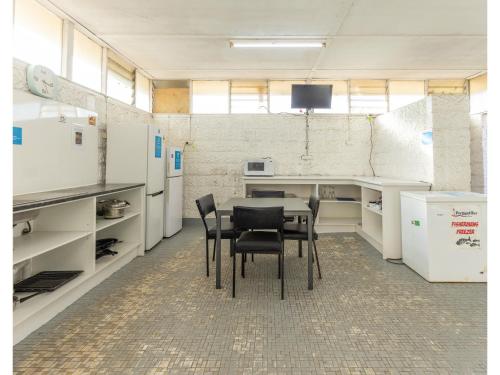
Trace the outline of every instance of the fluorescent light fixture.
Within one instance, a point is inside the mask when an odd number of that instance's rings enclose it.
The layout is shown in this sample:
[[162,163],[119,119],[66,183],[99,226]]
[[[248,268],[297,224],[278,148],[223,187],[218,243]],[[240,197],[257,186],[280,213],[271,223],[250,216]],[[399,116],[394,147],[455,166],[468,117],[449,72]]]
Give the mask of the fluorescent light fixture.
[[254,40],[248,39],[242,39],[238,40],[230,40],[230,47],[233,48],[326,48],[326,42],[322,41],[314,40],[278,40],[258,39]]

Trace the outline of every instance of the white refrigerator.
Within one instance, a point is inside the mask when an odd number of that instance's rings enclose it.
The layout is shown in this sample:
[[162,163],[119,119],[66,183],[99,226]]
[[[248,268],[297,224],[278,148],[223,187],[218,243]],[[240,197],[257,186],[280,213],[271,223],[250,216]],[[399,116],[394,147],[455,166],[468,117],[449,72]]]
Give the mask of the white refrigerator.
[[151,125],[124,125],[108,124],[107,130],[106,183],[146,183],[145,242],[145,250],[151,250],[163,238],[164,204],[165,156],[165,142],[163,130],[159,127]]
[[416,192],[401,192],[401,201],[402,255],[403,262],[430,282],[486,282],[487,276],[487,199],[486,195],[472,192],[436,191],[420,191]]
[[164,237],[171,237],[182,229],[183,194],[183,152],[181,148],[175,147],[167,148],[166,163],[165,193],[164,224]]

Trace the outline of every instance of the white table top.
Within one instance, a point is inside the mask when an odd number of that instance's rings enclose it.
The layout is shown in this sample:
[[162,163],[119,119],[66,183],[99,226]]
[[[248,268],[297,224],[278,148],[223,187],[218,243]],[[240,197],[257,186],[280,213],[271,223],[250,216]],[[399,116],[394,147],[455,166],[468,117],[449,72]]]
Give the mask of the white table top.
[[257,207],[279,207],[284,206],[284,215],[306,215],[311,212],[311,210],[302,198],[232,198],[217,207],[217,213],[223,215],[232,215],[234,206]]

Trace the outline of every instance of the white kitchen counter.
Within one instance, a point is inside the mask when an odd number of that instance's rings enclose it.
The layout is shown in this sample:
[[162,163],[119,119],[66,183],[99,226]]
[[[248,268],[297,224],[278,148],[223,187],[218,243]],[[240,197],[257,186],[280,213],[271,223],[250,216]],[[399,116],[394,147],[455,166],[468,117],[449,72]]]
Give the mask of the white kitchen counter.
[[[384,259],[390,258],[395,259],[401,258],[401,231],[400,192],[405,191],[428,191],[432,185],[426,182],[402,180],[391,178],[367,176],[326,176],[312,175],[310,176],[274,176],[270,177],[248,176],[242,177],[246,196],[250,196],[252,190],[283,190],[287,194],[297,196],[307,200],[311,193],[321,198],[321,202],[319,214],[315,225],[318,233],[347,232],[357,232],[381,252]],[[375,208],[369,203],[382,199],[382,209]],[[352,200],[338,199],[338,198],[349,198]]]

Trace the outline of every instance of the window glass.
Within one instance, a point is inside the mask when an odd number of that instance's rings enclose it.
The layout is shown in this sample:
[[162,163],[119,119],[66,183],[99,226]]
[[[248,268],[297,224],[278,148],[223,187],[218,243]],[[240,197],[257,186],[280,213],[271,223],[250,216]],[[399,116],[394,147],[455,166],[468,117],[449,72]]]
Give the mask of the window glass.
[[465,80],[461,79],[456,80],[428,80],[428,95],[443,94],[465,94],[466,92]]
[[291,109],[291,94],[292,84],[305,84],[307,81],[270,81],[269,84],[270,106],[270,113],[300,113],[305,111],[299,109]]
[[350,87],[351,113],[375,114],[387,112],[386,80],[350,80]]
[[321,80],[313,80],[312,84],[332,84],[332,94],[331,109],[315,109],[314,112],[317,113],[330,113],[345,114],[349,113],[348,96],[348,86],[347,81]]
[[231,113],[268,113],[268,88],[267,81],[263,80],[257,81],[231,81]]
[[487,111],[487,74],[482,75],[474,78],[469,81],[470,97],[470,113],[479,113]]
[[15,0],[14,33],[14,56],[30,64],[39,64],[47,67],[57,74],[61,75],[62,45],[62,27],[63,23],[61,19],[33,0]]
[[128,104],[133,104],[134,97],[135,71],[133,67],[111,51],[108,51],[107,72],[107,95]]
[[136,71],[136,76],[135,95],[136,95],[135,99],[135,103],[136,107],[149,112],[150,110],[150,81],[147,77],[140,73]]
[[77,30],[74,30],[73,62],[72,69],[72,80],[78,83],[97,91],[101,91],[101,83],[102,47]]
[[389,81],[389,110],[394,110],[398,108],[402,107],[419,100],[423,99],[425,95],[425,81]]
[[192,112],[195,113],[213,114],[222,113],[229,113],[229,81],[192,81]]

